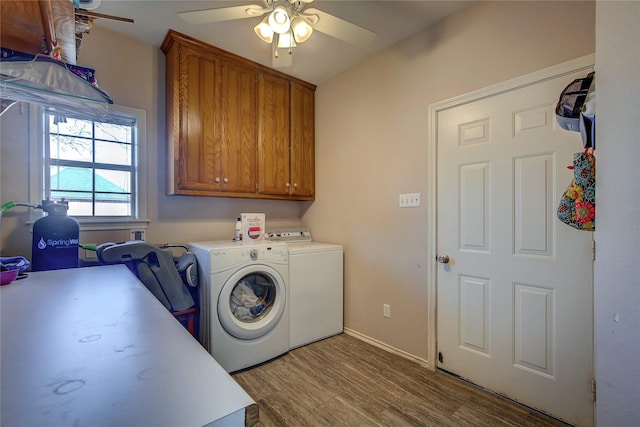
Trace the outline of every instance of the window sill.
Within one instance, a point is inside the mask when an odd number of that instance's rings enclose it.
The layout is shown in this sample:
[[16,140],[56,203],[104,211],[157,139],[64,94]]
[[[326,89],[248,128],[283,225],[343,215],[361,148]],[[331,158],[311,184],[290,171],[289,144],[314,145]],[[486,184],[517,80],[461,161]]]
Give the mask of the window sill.
[[[146,230],[150,221],[147,219],[129,219],[107,218],[82,218],[74,217],[78,222],[80,226],[80,231],[97,231],[120,230]],[[36,218],[32,221],[28,221],[27,224],[32,225],[39,218]]]
[[116,230],[129,230],[131,229],[146,230],[150,221],[145,219],[105,219],[85,218],[87,219],[79,218],[75,218],[80,225],[80,231],[93,231]]

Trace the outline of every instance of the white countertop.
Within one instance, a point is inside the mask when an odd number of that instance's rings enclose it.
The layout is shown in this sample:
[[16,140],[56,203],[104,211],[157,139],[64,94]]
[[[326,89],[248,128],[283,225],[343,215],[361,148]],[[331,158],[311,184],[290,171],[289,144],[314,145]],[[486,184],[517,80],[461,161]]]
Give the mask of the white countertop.
[[124,265],[114,265],[30,273],[28,278],[0,287],[1,346],[0,365],[1,391],[1,426],[8,426],[201,426],[216,422],[227,425],[234,420],[244,421],[245,408],[256,404],[248,395]]

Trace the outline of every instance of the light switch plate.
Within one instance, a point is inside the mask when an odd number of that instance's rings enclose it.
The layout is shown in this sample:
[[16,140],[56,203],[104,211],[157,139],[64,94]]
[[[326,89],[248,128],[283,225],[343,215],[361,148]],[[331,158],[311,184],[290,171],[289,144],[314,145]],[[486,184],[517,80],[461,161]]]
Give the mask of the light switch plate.
[[420,193],[406,193],[404,194],[400,194],[399,199],[399,205],[401,208],[408,207],[421,207],[420,197]]

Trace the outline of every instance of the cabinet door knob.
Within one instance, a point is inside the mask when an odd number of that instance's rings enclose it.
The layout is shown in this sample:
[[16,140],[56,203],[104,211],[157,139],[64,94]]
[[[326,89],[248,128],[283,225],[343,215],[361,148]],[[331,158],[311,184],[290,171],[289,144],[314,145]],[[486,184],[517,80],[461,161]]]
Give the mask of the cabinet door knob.
[[293,184],[294,188],[297,188],[297,183],[295,183]]
[[288,189],[290,187],[290,183],[287,182],[285,185]]
[[216,177],[215,180],[216,183],[219,183],[220,182],[220,178],[218,177]]
[[229,181],[229,179],[225,177],[223,180],[224,183],[228,183]]

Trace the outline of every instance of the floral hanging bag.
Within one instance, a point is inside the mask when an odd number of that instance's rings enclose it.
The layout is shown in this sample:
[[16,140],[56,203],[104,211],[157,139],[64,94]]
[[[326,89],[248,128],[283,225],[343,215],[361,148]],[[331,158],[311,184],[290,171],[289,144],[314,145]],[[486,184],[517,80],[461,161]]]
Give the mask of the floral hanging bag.
[[574,154],[573,165],[574,177],[571,183],[561,198],[557,213],[558,218],[563,222],[574,228],[587,231],[591,231],[595,230],[595,155],[586,151]]

